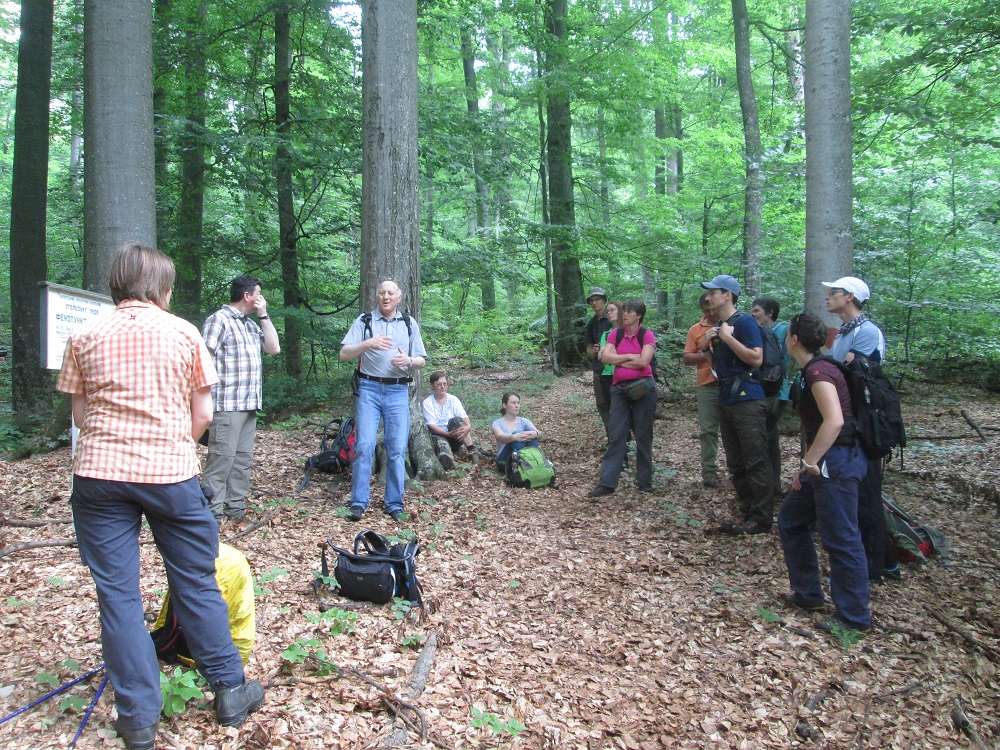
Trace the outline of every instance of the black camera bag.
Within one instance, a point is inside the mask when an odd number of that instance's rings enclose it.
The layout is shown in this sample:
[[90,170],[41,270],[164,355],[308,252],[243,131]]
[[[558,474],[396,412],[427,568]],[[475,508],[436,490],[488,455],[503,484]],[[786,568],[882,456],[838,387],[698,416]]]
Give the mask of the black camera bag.
[[[415,573],[415,558],[419,551],[419,545],[416,539],[390,546],[388,539],[371,530],[358,532],[355,538],[353,552],[336,546],[329,541],[322,546],[321,561],[322,576],[330,576],[326,553],[327,545],[338,554],[333,574],[342,596],[357,601],[368,601],[378,604],[385,604],[397,597],[408,599],[412,608],[421,606],[422,588]],[[313,587],[318,589],[321,581],[317,580]]]

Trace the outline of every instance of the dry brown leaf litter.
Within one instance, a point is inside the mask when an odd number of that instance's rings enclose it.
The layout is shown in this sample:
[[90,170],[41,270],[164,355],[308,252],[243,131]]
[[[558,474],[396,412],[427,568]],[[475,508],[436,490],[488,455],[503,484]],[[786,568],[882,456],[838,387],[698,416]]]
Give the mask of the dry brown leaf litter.
[[[314,664],[283,665],[281,652],[298,639],[319,639],[335,663],[364,672],[395,695],[403,692],[418,652],[401,644],[406,635],[436,632],[440,640],[426,689],[417,701],[438,747],[467,748],[936,748],[972,746],[952,725],[948,714],[956,697],[990,748],[1000,742],[1000,664],[985,650],[1000,651],[997,448],[983,444],[959,414],[962,408],[983,427],[1000,427],[998,400],[979,393],[913,393],[905,403],[914,444],[889,471],[885,491],[951,539],[953,568],[910,566],[905,581],[872,590],[878,634],[848,649],[812,628],[807,617],[775,603],[788,586],[776,534],[739,540],[705,532],[728,515],[729,492],[700,487],[694,402],[686,392],[661,407],[655,430],[656,494],[639,494],[627,472],[616,495],[595,504],[585,496],[597,480],[600,440],[587,377],[562,377],[542,395],[524,396],[526,411],[543,432],[543,446],[558,468],[559,489],[513,491],[486,467],[461,467],[450,480],[408,490],[410,520],[403,524],[423,541],[418,567],[429,604],[422,619],[397,620],[388,606],[359,610],[355,633],[335,637],[305,618],[319,606],[309,587],[324,537],[346,546],[358,529],[394,530],[375,506],[359,527],[334,514],[347,487],[331,492],[323,475],[290,504],[312,434],[260,432],[254,480],[259,517],[270,511],[270,522],[236,541],[259,577],[269,578],[258,601],[258,639],[248,672],[270,684],[266,706],[239,730],[219,728],[206,702],[162,722],[158,748],[384,748],[394,720],[375,688],[351,677],[313,679]],[[53,546],[0,557],[0,714],[5,715],[47,691],[35,678],[45,672],[66,681],[101,662],[95,593],[74,548]],[[68,450],[0,468],[3,514],[13,520],[67,517]],[[16,749],[68,746],[81,717],[76,711],[59,712],[58,698],[0,727],[0,744]],[[102,699],[78,747],[121,747],[112,729],[110,694]],[[7,545],[72,536],[71,527],[53,523],[42,527],[1,527],[0,543]],[[154,547],[143,549],[146,609],[155,614],[165,581]],[[518,738],[471,726],[471,707],[528,726]],[[512,379],[493,376],[461,385],[501,393]],[[783,437],[786,468],[794,463],[797,438]],[[793,631],[767,621],[757,613],[761,607],[775,611]],[[482,444],[492,416],[473,414]],[[73,691],[89,702],[98,679]],[[922,436],[969,434],[962,440],[923,441]]]

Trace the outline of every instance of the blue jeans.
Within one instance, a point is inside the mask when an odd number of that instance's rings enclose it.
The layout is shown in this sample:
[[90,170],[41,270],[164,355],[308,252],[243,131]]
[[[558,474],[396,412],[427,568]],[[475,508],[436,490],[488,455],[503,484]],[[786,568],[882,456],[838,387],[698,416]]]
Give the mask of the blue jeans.
[[778,525],[791,588],[809,605],[820,605],[824,602],[817,555],[810,527],[814,521],[817,525],[823,546],[829,555],[831,597],[840,617],[852,628],[864,630],[871,626],[869,603],[868,570],[857,519],[859,485],[868,468],[868,461],[859,447],[832,446],[819,465],[826,467],[829,477],[805,475],[802,480],[802,490],[788,492],[778,514]]
[[516,442],[503,444],[498,451],[496,459],[497,467],[500,472],[504,474],[506,465],[513,452],[517,452],[526,447],[539,447],[539,443],[536,437],[526,442]]
[[71,501],[82,563],[89,566],[99,599],[103,654],[115,692],[118,711],[123,726],[137,730],[157,723],[161,709],[160,670],[150,633],[145,624],[140,582],[139,532],[144,514],[165,566],[173,606],[195,661],[212,688],[241,685],[245,678],[240,655],[231,638],[228,610],[217,585],[215,559],[218,555],[218,528],[196,478],[173,484],[128,483],[75,476]]
[[403,498],[405,478],[405,465],[409,436],[410,418],[409,389],[407,384],[389,385],[361,378],[356,406],[356,434],[355,457],[352,463],[352,496],[350,505],[367,509],[370,503],[370,481],[380,419],[384,425],[384,439],[387,457],[386,487],[384,497],[385,513],[404,510]]
[[621,472],[623,468],[630,429],[635,438],[636,448],[636,484],[643,489],[652,488],[652,450],[653,426],[657,401],[657,392],[654,386],[649,394],[637,401],[633,401],[626,396],[621,385],[614,385],[611,389],[611,411],[609,443],[600,467],[599,485],[613,490],[617,489]]

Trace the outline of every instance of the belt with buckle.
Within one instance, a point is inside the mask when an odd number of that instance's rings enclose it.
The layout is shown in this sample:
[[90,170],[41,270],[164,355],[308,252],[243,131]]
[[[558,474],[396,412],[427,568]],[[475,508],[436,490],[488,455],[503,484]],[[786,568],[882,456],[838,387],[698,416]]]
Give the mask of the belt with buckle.
[[368,380],[382,384],[391,385],[407,384],[413,382],[411,377],[394,378],[373,376],[360,372],[359,371],[359,377]]

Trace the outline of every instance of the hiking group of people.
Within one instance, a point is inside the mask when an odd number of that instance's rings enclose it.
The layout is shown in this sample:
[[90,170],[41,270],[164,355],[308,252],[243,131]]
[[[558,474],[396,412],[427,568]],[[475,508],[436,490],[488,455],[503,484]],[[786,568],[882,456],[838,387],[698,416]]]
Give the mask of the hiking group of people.
[[[736,311],[741,288],[737,278],[723,274],[702,283],[701,319],[688,330],[682,363],[696,368],[696,397],[702,485],[718,489],[717,445],[720,434],[739,515],[721,524],[719,531],[736,537],[770,533],[774,522],[776,499],[782,496],[781,457],[778,428],[781,415],[794,395],[803,431],[802,456],[776,517],[792,591],[785,602],[810,612],[824,609],[825,602],[811,529],[815,523],[831,562],[830,593],[837,612],[817,623],[828,630],[837,625],[863,631],[870,629],[869,586],[901,575],[888,537],[881,499],[882,461],[868,459],[853,433],[851,396],[843,371],[820,355],[827,341],[827,325],[819,318],[805,313],[793,316],[787,324],[778,322],[779,301],[764,296],[753,300],[750,316]],[[603,289],[594,287],[586,300],[595,313],[585,328],[584,341],[592,360],[594,399],[607,436],[598,484],[588,495],[596,500],[616,493],[631,434],[635,441],[637,488],[651,492],[652,421],[657,397],[655,380],[649,367],[655,356],[655,335],[641,327],[646,308],[640,300],[609,301]],[[871,296],[869,287],[855,276],[824,283],[827,310],[843,322],[828,354],[843,363],[860,355],[878,363],[885,357],[885,336],[862,309]],[[795,395],[787,378],[766,393],[760,374],[769,337],[780,349],[782,361],[795,361],[803,374]]]
[[[229,303],[207,318],[202,331],[168,312],[175,271],[171,258],[153,248],[131,243],[119,250],[109,280],[116,309],[71,336],[56,388],[72,395],[74,421],[81,429],[73,459],[73,516],[82,562],[89,567],[98,592],[104,656],[117,701],[116,729],[130,750],[153,749],[162,702],[159,664],[145,621],[140,586],[139,532],[145,516],[165,565],[173,606],[194,658],[212,691],[219,724],[237,727],[264,703],[264,686],[246,678],[216,577],[220,522],[243,521],[262,386],[262,353],[278,354],[279,341],[257,278],[241,274],[231,284]],[[799,408],[804,436],[802,460],[777,516],[792,591],[788,603],[807,610],[820,609],[825,601],[810,526],[816,523],[831,562],[830,590],[840,623],[862,631],[871,627],[868,584],[896,571],[881,511],[881,464],[868,459],[842,428],[852,417],[850,397],[840,369],[817,356],[826,341],[826,325],[812,315],[795,315],[787,326],[777,323],[779,304],[768,297],[754,300],[752,316],[736,313],[741,286],[733,276],[721,275],[702,283],[701,320],[690,329],[683,363],[698,368],[697,397],[703,485],[719,487],[715,443],[721,434],[740,514],[722,528],[736,537],[770,532],[781,478],[777,423],[789,395],[787,386],[769,400],[752,372],[763,364],[763,330],[775,333],[804,373]],[[375,309],[357,318],[341,341],[340,360],[357,362],[356,438],[348,516],[358,522],[370,505],[370,482],[379,424],[383,423],[388,467],[383,511],[396,522],[403,517],[406,455],[410,430],[409,385],[428,360],[418,324],[399,309],[403,292],[388,278],[378,285]],[[641,492],[653,492],[652,437],[657,397],[654,332],[642,327],[647,308],[641,300],[609,301],[602,288],[592,288],[587,300],[594,312],[584,335],[594,374],[594,396],[607,438],[597,486],[589,494],[596,499],[614,494],[627,461],[629,436],[635,439],[636,484]],[[861,310],[871,295],[863,280],[847,277],[828,283],[827,308],[844,322],[829,351],[840,361],[859,355],[881,361],[886,350],[883,334]],[[443,372],[434,372],[422,412],[443,467],[451,468],[456,455],[479,460],[469,417]],[[521,414],[520,395],[508,391],[491,429],[497,445],[496,464],[501,470],[517,450],[538,446],[539,429]],[[207,433],[208,453],[201,483],[195,443]]]

